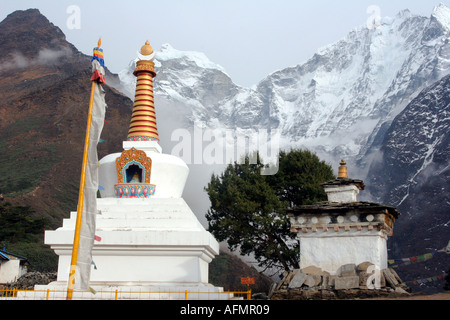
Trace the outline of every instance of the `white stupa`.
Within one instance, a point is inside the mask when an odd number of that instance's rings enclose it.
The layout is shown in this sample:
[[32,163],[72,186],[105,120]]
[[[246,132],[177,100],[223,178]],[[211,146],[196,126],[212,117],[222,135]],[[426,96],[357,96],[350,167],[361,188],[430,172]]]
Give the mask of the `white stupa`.
[[289,210],[291,231],[297,233],[297,238],[300,243],[300,252],[299,256],[300,268],[316,267],[333,275],[339,275],[343,266],[350,264],[358,265],[364,262],[368,262],[374,265],[377,270],[383,270],[388,268],[387,240],[393,233],[394,223],[400,213],[396,208],[373,202],[361,202],[357,200],[358,193],[365,188],[363,181],[358,179],[348,179],[346,163],[343,159],[340,164],[338,178],[321,185],[328,196],[328,201],[314,204],[295,207]]
[[[214,256],[219,254],[219,244],[211,234],[206,231],[184,200],[182,194],[189,172],[187,165],[179,158],[162,152],[159,142],[153,98],[153,79],[156,75],[153,60],[154,54],[152,48],[147,41],[138,54],[139,59],[134,74],[137,78],[135,98],[127,141],[122,142],[124,151],[108,155],[99,161],[99,181],[101,198],[97,199],[98,214],[96,218],[96,240],[92,251],[93,261],[89,285],[96,291],[111,291],[156,292],[154,296],[169,299],[185,298],[184,292],[202,292],[194,297],[202,299],[228,299],[221,288],[215,287],[208,283],[208,267]],[[59,257],[57,281],[47,286],[36,286],[35,290],[44,289],[51,287],[67,288],[74,235],[76,212],[72,212],[70,218],[64,220],[62,227],[45,233],[45,243],[51,246]],[[160,292],[170,292],[171,296],[161,296]],[[173,292],[183,292],[179,297]],[[78,296],[75,291],[74,300]]]

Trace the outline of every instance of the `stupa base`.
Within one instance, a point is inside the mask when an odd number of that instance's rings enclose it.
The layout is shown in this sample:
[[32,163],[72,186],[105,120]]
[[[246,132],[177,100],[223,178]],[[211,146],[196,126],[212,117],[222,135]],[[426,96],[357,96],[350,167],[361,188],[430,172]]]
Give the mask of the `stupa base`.
[[[74,290],[71,300],[222,300],[239,299],[229,292],[224,292],[222,287],[216,287],[210,284],[196,283],[159,283],[155,282],[137,283],[91,282],[89,291],[80,291]],[[57,281],[46,285],[36,285],[33,291],[18,292],[17,299],[22,300],[65,300],[67,296],[67,283]]]

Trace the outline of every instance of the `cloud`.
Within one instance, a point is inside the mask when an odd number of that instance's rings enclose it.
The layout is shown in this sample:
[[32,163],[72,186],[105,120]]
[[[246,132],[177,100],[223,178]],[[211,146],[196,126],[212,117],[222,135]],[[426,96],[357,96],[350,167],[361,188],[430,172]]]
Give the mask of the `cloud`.
[[64,48],[56,50],[46,48],[39,50],[37,57],[33,59],[30,59],[25,56],[19,51],[13,52],[11,59],[0,64],[0,71],[14,69],[21,69],[36,65],[44,65],[52,63],[64,57],[68,57],[72,55],[72,51],[68,48]]
[[68,48],[64,48],[60,50],[53,50],[45,48],[41,50],[40,50],[37,57],[36,62],[38,64],[46,64],[51,63],[63,57],[67,57],[72,55],[72,51]]
[[28,59],[20,52],[15,52],[14,51],[12,60],[4,62],[5,63],[0,64],[0,71],[17,68],[26,68],[30,64]]

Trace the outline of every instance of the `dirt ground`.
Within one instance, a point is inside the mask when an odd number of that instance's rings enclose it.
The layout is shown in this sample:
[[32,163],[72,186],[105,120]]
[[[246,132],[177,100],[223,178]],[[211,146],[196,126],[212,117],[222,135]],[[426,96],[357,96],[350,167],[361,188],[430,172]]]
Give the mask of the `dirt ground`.
[[431,295],[419,294],[414,294],[410,296],[406,297],[390,298],[379,298],[369,299],[372,300],[450,300],[450,292],[445,292],[443,293],[439,293]]

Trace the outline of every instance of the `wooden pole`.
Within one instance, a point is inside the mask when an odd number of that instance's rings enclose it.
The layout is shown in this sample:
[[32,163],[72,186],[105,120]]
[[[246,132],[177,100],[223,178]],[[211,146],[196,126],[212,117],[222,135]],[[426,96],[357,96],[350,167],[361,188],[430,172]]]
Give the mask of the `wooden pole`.
[[79,245],[81,224],[83,208],[83,204],[85,185],[86,170],[87,164],[88,150],[90,135],[90,131],[92,115],[93,104],[95,88],[95,81],[92,81],[91,93],[89,109],[87,125],[85,142],[83,160],[81,177],[80,182],[80,187],[78,203],[76,224],[75,228],[74,241],[72,253],[71,263],[69,277],[68,287],[66,300],[72,300],[74,284],[75,282],[75,271],[77,263],[78,251]]

